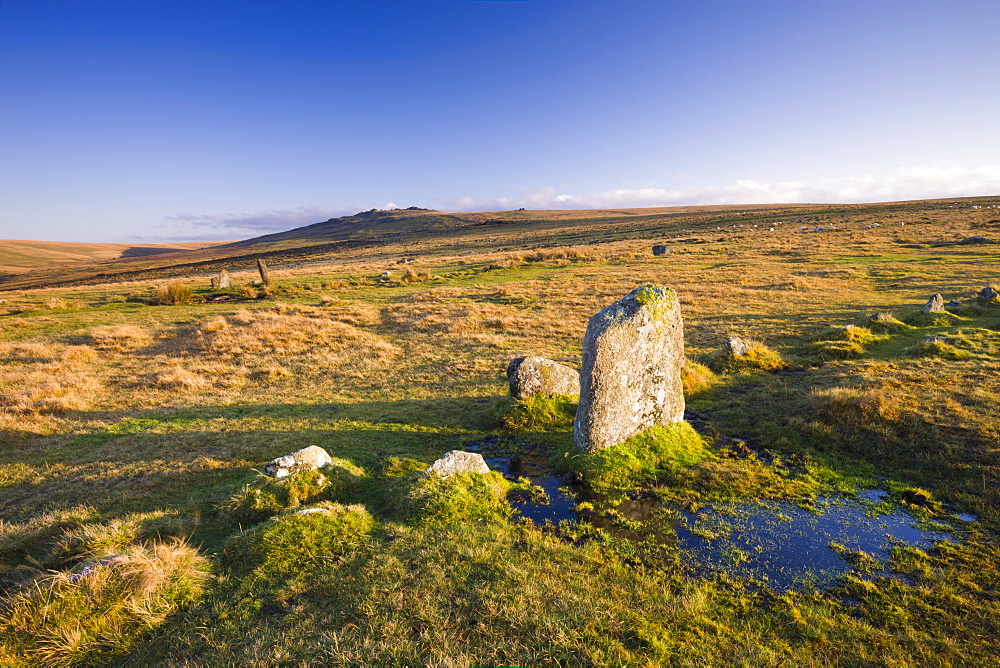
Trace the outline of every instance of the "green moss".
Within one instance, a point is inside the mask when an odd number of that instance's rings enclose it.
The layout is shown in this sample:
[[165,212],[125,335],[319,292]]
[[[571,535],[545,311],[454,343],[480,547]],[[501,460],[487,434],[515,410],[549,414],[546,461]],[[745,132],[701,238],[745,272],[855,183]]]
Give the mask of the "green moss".
[[659,479],[672,470],[685,468],[715,457],[702,438],[686,421],[672,424],[654,426],[615,446],[573,458],[573,468],[582,474],[588,485],[596,491],[603,493],[633,488],[641,484]]

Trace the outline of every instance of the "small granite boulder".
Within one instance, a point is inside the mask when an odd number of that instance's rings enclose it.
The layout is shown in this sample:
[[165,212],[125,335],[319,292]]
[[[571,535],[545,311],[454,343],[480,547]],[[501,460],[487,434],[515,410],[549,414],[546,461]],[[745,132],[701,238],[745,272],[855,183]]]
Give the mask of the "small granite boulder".
[[530,356],[515,358],[509,363],[506,372],[509,383],[511,398],[520,399],[536,395],[549,396],[555,394],[576,395],[580,393],[579,372],[567,366],[546,358]]
[[922,313],[941,313],[945,312],[944,301],[941,294],[936,294],[929,298],[922,310]]
[[232,288],[232,281],[226,269],[222,269],[218,275],[213,281],[213,287],[217,289],[228,289]]
[[432,464],[424,471],[424,475],[435,474],[445,478],[458,473],[489,473],[490,469],[480,454],[456,450],[452,450]]
[[959,242],[959,244],[965,245],[978,244],[990,244],[994,242],[991,239],[978,235],[969,237]]
[[992,300],[1000,298],[1000,294],[991,286],[987,286],[982,289],[978,295],[978,298],[984,300]]
[[662,256],[668,254],[669,252],[668,246],[664,244],[658,244],[653,246],[652,247],[652,252],[654,256]]
[[751,351],[751,345],[746,342],[742,339],[738,337],[728,337],[725,342],[723,348],[726,353],[735,357],[740,357],[745,355]]
[[301,471],[317,469],[330,464],[332,460],[327,452],[319,446],[312,445],[273,460],[264,466],[264,474],[280,479]]

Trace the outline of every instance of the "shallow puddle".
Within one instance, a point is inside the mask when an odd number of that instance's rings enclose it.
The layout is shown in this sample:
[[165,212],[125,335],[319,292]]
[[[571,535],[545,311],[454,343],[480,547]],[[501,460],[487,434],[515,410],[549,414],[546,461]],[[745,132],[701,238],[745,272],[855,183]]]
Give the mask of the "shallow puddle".
[[[779,592],[804,585],[821,586],[852,570],[852,565],[832,546],[837,544],[842,552],[864,553],[874,566],[869,576],[892,576],[886,568],[894,546],[905,545],[926,549],[936,541],[955,537],[940,524],[929,529],[898,505],[889,513],[872,514],[875,508],[884,509],[890,497],[887,491],[878,489],[859,492],[860,501],[838,497],[819,497],[809,510],[788,502],[756,502],[744,504],[705,506],[695,513],[673,511],[655,498],[633,498],[615,506],[613,514],[631,521],[627,528],[606,513],[576,512],[576,501],[571,494],[581,494],[580,488],[569,491],[566,483],[548,473],[545,458],[485,458],[490,467],[513,480],[524,477],[546,492],[548,503],[535,503],[524,494],[511,499],[515,513],[540,525],[568,520],[585,521],[632,540],[650,540],[673,545],[686,553],[693,570],[698,573],[724,572],[734,577],[758,581]],[[977,521],[975,515],[955,514],[951,518],[965,522]]]
[[687,512],[675,528],[679,547],[691,554],[699,568],[708,571],[724,571],[734,576],[762,581],[772,589],[784,590],[805,584],[822,584],[850,571],[852,566],[832,548],[833,543],[850,551],[864,553],[879,565],[873,575],[889,575],[885,568],[894,545],[907,545],[922,548],[932,547],[934,541],[952,538],[950,533],[921,528],[917,520],[902,510],[889,514],[867,515],[871,511],[864,504],[845,498],[819,498],[815,504],[815,512],[786,503],[769,502],[731,507],[707,507],[696,514]]

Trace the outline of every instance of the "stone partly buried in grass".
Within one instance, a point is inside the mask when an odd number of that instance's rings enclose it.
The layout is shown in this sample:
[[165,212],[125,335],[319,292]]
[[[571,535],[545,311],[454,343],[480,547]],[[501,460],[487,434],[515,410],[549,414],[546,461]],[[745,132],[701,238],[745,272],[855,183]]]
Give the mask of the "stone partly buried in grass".
[[424,471],[424,475],[436,474],[441,477],[446,478],[461,473],[481,473],[486,474],[490,473],[490,468],[480,454],[456,450],[452,450],[432,464]]
[[331,463],[331,457],[322,447],[311,445],[268,462],[264,467],[264,472],[270,476],[281,479],[298,472],[320,468]]
[[644,286],[634,290],[617,302],[603,309],[590,319],[584,339],[579,402],[574,425],[574,437],[577,447],[586,454],[614,446],[652,426],[682,422],[685,405],[680,371],[685,364],[682,320],[677,297],[673,291],[663,286]]
[[578,395],[580,391],[579,372],[567,366],[546,358],[531,356],[512,359],[506,370],[510,389],[510,396],[520,400],[533,396],[551,396],[555,394],[568,395]]

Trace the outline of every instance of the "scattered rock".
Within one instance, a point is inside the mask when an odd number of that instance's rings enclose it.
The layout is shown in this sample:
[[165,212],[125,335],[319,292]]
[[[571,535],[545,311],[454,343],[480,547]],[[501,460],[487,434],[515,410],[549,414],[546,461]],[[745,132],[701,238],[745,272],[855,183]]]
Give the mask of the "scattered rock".
[[212,285],[213,289],[228,289],[232,288],[232,281],[226,269],[222,269],[216,278],[212,279]]
[[113,555],[100,560],[99,562],[89,564],[80,571],[70,576],[69,581],[74,582],[78,581],[87,576],[93,573],[100,568],[117,566],[129,562],[129,557],[125,555]]
[[735,357],[740,357],[749,353],[751,349],[751,345],[746,342],[742,339],[738,337],[728,337],[723,346],[725,352]]
[[667,287],[650,285],[635,289],[619,301],[603,309],[590,319],[583,344],[583,362],[580,376],[581,392],[574,427],[574,441],[583,452],[591,452],[613,446],[651,426],[683,421],[684,403],[681,370],[685,362],[682,321],[677,295]]
[[265,474],[280,479],[284,478],[300,471],[316,469],[330,464],[332,460],[327,452],[319,446],[311,445],[307,447],[275,459],[265,465],[264,470]]
[[299,510],[294,513],[296,515],[307,515],[319,513],[322,514],[331,514],[330,510],[326,508],[307,508]]
[[977,235],[975,236],[969,237],[959,242],[959,244],[963,245],[982,244],[989,244],[994,243],[994,241],[982,236]]
[[654,256],[661,256],[665,255],[669,253],[669,249],[667,245],[663,244],[660,244],[652,246],[652,252]]
[[978,295],[978,299],[988,300],[992,300],[1000,297],[1000,293],[999,293],[991,286],[987,286],[982,289]]
[[960,306],[962,305],[961,301],[952,299],[945,304],[945,307],[955,307]]
[[570,367],[542,357],[527,356],[513,359],[507,367],[506,372],[509,383],[511,398],[520,399],[536,395],[549,396],[555,394],[578,395],[580,391],[579,373]]
[[941,294],[936,294],[929,298],[922,310],[922,313],[941,313],[945,312],[944,301]]
[[424,475],[435,474],[445,478],[458,473],[489,473],[490,469],[481,455],[477,453],[473,453],[457,450],[452,450],[436,461],[424,471]]

